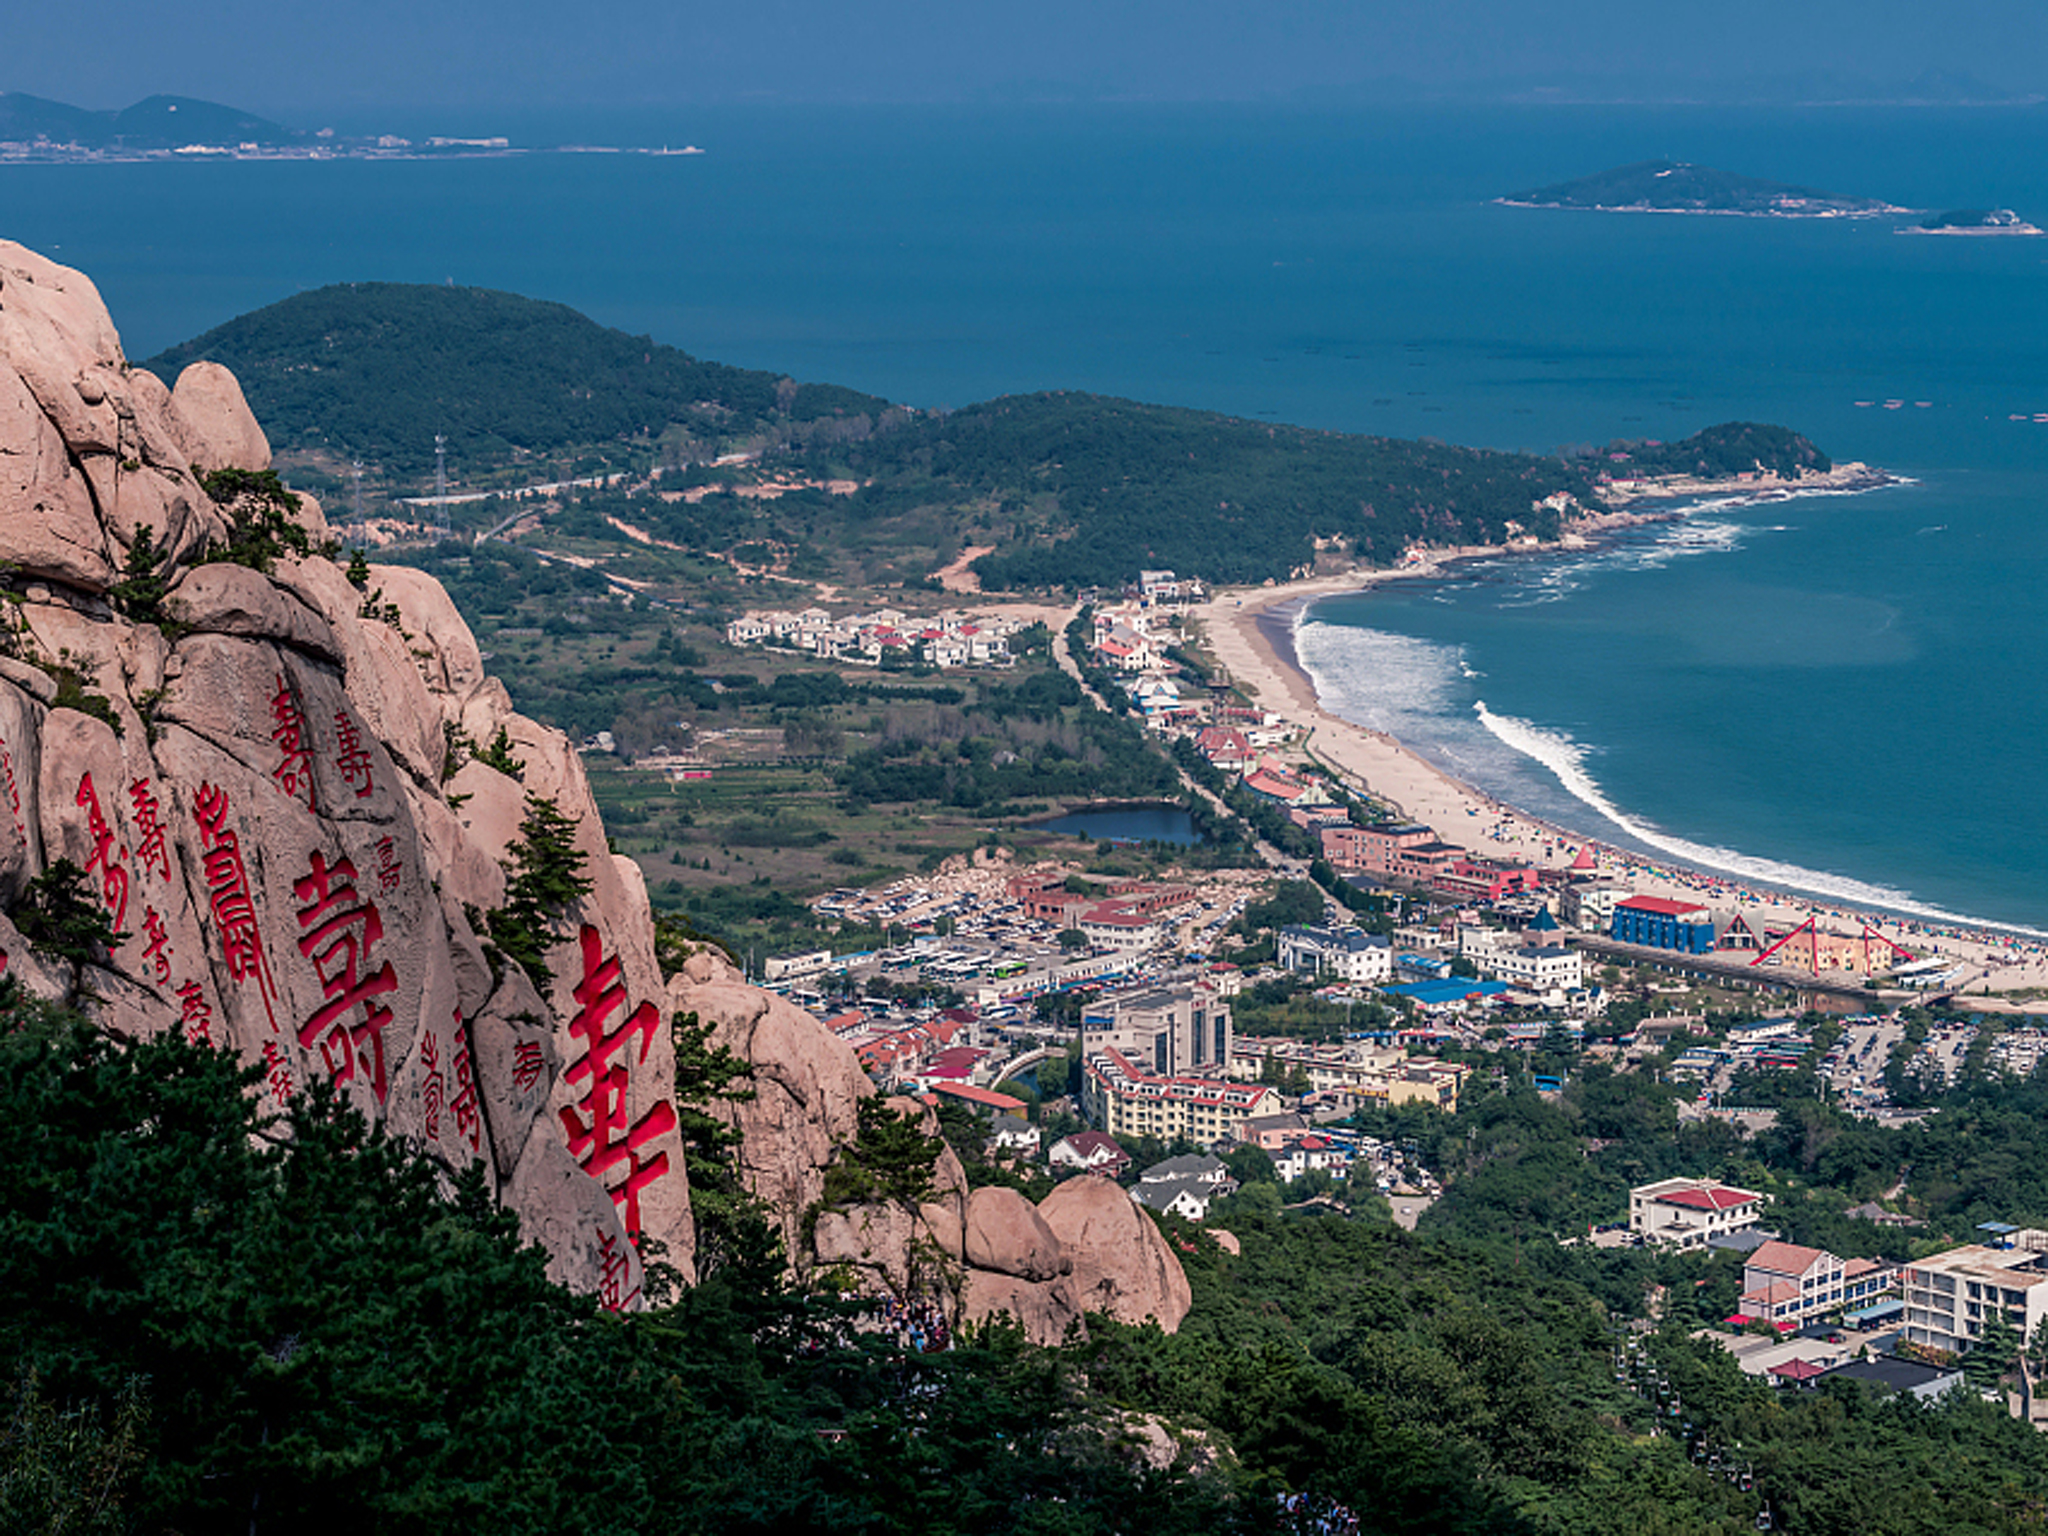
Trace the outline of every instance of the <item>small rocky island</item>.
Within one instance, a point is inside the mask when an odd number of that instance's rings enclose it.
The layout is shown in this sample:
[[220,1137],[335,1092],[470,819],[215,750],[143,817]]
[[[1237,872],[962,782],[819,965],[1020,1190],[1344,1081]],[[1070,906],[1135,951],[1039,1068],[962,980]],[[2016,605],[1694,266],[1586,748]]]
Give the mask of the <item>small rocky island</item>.
[[1907,234],[1979,236],[2041,236],[2045,231],[2018,217],[2012,210],[1954,210],[1940,213],[1919,222],[1901,226],[1896,233]]
[[1577,209],[1608,212],[1646,212],[1786,218],[1874,218],[1912,212],[1874,199],[1843,197],[1813,189],[1760,180],[1678,161],[1654,160],[1624,166],[1590,176],[1497,199],[1503,206]]

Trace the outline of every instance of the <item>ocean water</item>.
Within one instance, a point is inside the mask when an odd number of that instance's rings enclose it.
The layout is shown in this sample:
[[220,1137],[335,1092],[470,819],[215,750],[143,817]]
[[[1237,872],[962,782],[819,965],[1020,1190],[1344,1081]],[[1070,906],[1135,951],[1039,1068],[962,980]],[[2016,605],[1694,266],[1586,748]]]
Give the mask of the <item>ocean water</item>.
[[303,287],[355,279],[472,282],[555,299],[700,354],[940,406],[1031,388],[1076,387],[1306,424],[1535,450],[1622,437],[1672,438],[1729,418],[1777,421],[1913,481],[1873,495],[1711,509],[1583,556],[1490,562],[1437,582],[1318,604],[1298,638],[1327,698],[1499,793],[1596,835],[1839,898],[2048,928],[2048,843],[2037,786],[2048,699],[2038,587],[2047,519],[2048,241],[1899,237],[1885,224],[1595,215],[1496,208],[1490,197],[1656,155],[1925,208],[2004,206],[2048,225],[2048,114],[2032,111],[1354,110],[1148,108],[765,109],[429,126],[540,141],[702,145],[704,156],[538,155],[480,162],[0,167],[0,230],[92,274],[136,358]]

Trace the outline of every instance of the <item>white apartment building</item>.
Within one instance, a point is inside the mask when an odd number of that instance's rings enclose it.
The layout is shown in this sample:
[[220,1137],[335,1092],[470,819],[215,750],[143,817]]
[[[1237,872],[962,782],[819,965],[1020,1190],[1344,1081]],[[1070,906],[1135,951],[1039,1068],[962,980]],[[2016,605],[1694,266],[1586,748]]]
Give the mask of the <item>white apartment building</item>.
[[1908,1263],[1902,1269],[1905,1310],[1905,1337],[1911,1342],[1958,1354],[1967,1352],[1982,1336],[1985,1322],[2000,1309],[2023,1341],[2031,1341],[2048,1310],[2048,1231],[2008,1229],[1999,1240],[2004,1246],[1969,1245]]
[[1762,1195],[1709,1180],[1673,1178],[1634,1188],[1631,1192],[1629,1222],[1630,1232],[1648,1241],[1688,1248],[1703,1247],[1710,1237],[1755,1227],[1760,1217]]
[[1479,962],[1483,968],[1490,968],[1503,981],[1528,990],[1542,992],[1579,990],[1583,984],[1583,965],[1581,952],[1568,946],[1548,945],[1499,949]]
[[1278,962],[1285,968],[1357,983],[1373,983],[1389,980],[1393,972],[1393,949],[1385,936],[1367,934],[1357,927],[1338,928],[1314,925],[1299,925],[1282,928],[1276,940]]

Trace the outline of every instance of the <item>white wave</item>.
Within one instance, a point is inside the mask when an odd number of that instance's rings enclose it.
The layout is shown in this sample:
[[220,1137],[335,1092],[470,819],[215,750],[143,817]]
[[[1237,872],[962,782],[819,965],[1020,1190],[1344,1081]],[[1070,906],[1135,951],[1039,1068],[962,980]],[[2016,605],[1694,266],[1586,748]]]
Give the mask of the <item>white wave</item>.
[[1481,699],[1472,706],[1480,722],[1498,741],[1547,768],[1571,796],[1592,808],[1631,839],[1694,868],[1717,871],[1757,883],[1817,895],[1854,907],[1875,908],[1958,925],[1995,928],[2046,938],[2044,931],[1963,915],[1918,900],[1904,890],[1674,836],[1616,806],[1586,769],[1587,749],[1560,732],[1545,729],[1518,718],[1494,714]]
[[1347,720],[1397,737],[1425,733],[1435,723],[1462,713],[1461,697],[1469,697],[1460,675],[1467,670],[1463,649],[1392,633],[1346,625],[1311,622],[1295,625],[1293,638],[1297,661],[1310,678],[1322,707]]

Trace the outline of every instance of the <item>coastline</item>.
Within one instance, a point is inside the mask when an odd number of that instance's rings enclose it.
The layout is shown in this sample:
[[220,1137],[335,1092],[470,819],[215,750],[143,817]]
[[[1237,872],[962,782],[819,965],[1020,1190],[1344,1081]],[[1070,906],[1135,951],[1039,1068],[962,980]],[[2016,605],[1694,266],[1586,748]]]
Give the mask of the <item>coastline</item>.
[[[1304,734],[1294,751],[1319,761],[1406,819],[1430,826],[1440,839],[1482,856],[1562,871],[1590,844],[1599,875],[1643,893],[1741,912],[1760,931],[1765,924],[1790,929],[1818,915],[1821,927],[1852,931],[1859,922],[1919,954],[1940,953],[1965,967],[1957,987],[2048,987],[2048,943],[1962,921],[1878,911],[1637,852],[1536,817],[1451,776],[1393,737],[1344,719],[1325,708],[1294,647],[1293,628],[1301,611],[1319,597],[1366,591],[1386,581],[1433,576],[1459,561],[1519,554],[1548,555],[1590,547],[1607,531],[1684,518],[1707,496],[1724,505],[1732,488],[1723,485],[1633,498],[1665,502],[1647,510],[1616,509],[1578,520],[1561,541],[1505,549],[1495,546],[1440,550],[1407,567],[1327,575],[1256,588],[1219,591],[1189,613],[1201,622],[1205,643],[1239,688]],[[1842,466],[1826,483],[1747,483],[1734,492],[1737,500],[1755,503],[1804,494],[1849,494],[1902,481],[1859,464]],[[2048,1002],[2027,1007],[2048,1013]]]

